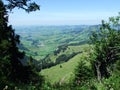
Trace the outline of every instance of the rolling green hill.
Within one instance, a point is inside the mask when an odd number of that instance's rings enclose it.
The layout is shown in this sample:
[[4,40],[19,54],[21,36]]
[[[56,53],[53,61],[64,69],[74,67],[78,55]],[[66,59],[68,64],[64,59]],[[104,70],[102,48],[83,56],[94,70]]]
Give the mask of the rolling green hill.
[[22,48],[23,51],[24,49],[29,57],[30,55],[37,60],[43,59],[46,55],[50,54],[54,51],[60,46],[65,45],[67,44],[72,46],[84,44],[89,41],[89,36],[90,36],[92,31],[97,31],[99,27],[99,25],[88,26],[86,25],[73,25],[69,26],[17,26],[15,27],[16,31],[16,33],[20,35],[21,37],[21,42],[23,47]]
[[73,77],[74,70],[78,64],[79,60],[80,62],[84,56],[86,56],[87,53],[89,48],[89,45],[85,44],[89,42],[89,36],[91,35],[92,31],[97,31],[99,27],[99,25],[91,26],[84,26],[79,25],[75,26],[74,25],[72,26],[40,26],[22,27],[16,27],[16,33],[20,34],[22,43],[20,47],[21,47],[21,50],[25,50],[28,56],[32,55],[31,56],[39,61],[39,70],[43,70],[41,72],[41,74],[45,76],[46,80],[53,84],[59,82],[59,83],[63,82],[68,83],[69,81]]
[[[85,44],[87,45],[75,46],[69,46],[70,50],[72,50],[72,49],[78,51],[82,51],[82,53],[79,53],[75,55],[75,56],[71,58],[66,62],[59,64],[57,64],[57,65],[50,68],[44,69],[40,72],[41,74],[45,76],[46,80],[47,81],[51,83],[51,84],[58,83],[68,83],[70,79],[74,77],[74,71],[76,67],[81,60],[83,60],[83,58],[87,55],[87,51],[89,51],[89,45]],[[65,54],[63,53],[68,52],[67,48],[65,51],[66,52],[62,52],[61,50],[60,54]],[[53,58],[53,56],[49,57],[52,58]],[[72,52],[74,51],[70,51]]]
[[92,31],[97,31],[99,27],[99,25],[93,26],[83,26],[79,25],[77,26],[39,26],[33,27],[35,26],[27,27],[16,27],[16,31],[19,35],[20,33],[22,43],[20,47],[21,47],[21,50],[25,50],[28,56],[32,55],[31,56],[39,61],[39,70],[43,70],[41,72],[41,74],[45,76],[46,80],[52,84],[59,82],[59,83],[63,82],[68,83],[69,81],[73,77],[74,70],[78,64],[79,61],[82,60],[83,57],[86,56],[87,52],[89,48],[89,45],[85,44],[89,42],[89,36],[91,35]]

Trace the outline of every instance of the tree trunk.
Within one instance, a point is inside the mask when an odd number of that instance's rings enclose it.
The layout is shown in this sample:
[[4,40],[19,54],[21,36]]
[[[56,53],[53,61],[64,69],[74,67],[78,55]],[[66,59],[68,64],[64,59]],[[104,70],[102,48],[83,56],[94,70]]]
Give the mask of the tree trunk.
[[101,81],[101,75],[100,68],[101,64],[102,63],[98,62],[94,64],[96,65],[95,66],[97,75],[97,79],[100,83]]

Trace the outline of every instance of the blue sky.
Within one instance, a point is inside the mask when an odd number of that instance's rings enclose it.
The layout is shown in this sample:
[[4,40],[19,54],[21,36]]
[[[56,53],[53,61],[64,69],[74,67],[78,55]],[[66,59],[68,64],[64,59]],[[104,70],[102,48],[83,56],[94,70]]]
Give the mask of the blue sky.
[[14,9],[13,11],[14,12],[10,14],[9,19],[9,23],[13,25],[81,25],[85,24],[89,25],[94,24],[100,24],[102,19],[107,20],[108,17],[115,16],[120,12],[120,0],[34,0],[41,6],[41,10],[39,11],[29,13],[29,14],[22,10],[18,9]]

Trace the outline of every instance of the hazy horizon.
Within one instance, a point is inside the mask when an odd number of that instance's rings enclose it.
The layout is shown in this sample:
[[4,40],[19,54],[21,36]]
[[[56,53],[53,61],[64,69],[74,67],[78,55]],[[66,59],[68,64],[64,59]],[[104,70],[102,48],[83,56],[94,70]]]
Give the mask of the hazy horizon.
[[116,16],[118,14],[119,10],[119,5],[120,1],[118,0],[113,0],[115,1],[109,0],[69,0],[50,0],[33,0],[36,2],[41,6],[40,9],[42,10],[38,11],[29,13],[29,14],[24,11],[20,9],[18,10],[17,8],[12,11],[14,13],[9,13],[9,22],[10,24],[19,26],[20,25],[39,25],[43,26],[56,25],[94,25],[101,24],[101,20],[106,20],[110,17],[112,16]]

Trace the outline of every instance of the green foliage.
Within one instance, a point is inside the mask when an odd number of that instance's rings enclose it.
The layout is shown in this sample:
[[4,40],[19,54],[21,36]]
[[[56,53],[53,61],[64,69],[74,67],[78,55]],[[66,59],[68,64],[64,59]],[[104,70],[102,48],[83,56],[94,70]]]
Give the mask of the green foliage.
[[95,73],[99,81],[100,81],[102,77],[109,77],[111,74],[112,69],[111,69],[113,64],[118,60],[120,59],[120,37],[119,22],[120,16],[116,16],[118,17],[114,17],[110,18],[108,23],[104,21],[102,21],[102,24],[100,28],[100,31],[96,33],[97,32],[94,32],[91,38],[91,40],[94,45],[94,51],[95,49],[94,56],[95,57],[94,60],[92,62],[93,67],[95,71]]
[[[0,81],[1,79],[0,84],[0,89],[7,88],[11,90],[13,90],[14,87],[19,83],[19,84],[23,83],[28,84],[31,82],[33,83],[31,84],[36,84],[35,87],[39,89],[41,87],[43,79],[43,77],[39,75],[38,74],[34,69],[32,65],[33,64],[26,66],[25,66],[21,63],[21,59],[23,59],[25,55],[24,52],[19,51],[19,50],[18,46],[20,42],[19,37],[19,35],[16,35],[11,25],[8,25],[8,14],[6,10],[5,6],[1,0],[0,1]],[[13,5],[12,3],[17,3],[17,1],[13,0],[7,0]]]
[[[1,16],[0,19],[1,20],[4,22],[0,23],[0,57],[1,61],[0,59],[1,64],[0,62],[1,66],[0,64],[2,70],[0,71],[4,72],[2,74],[8,78],[6,79],[14,79],[16,81],[17,79],[22,80],[22,76],[20,77],[23,67],[20,61],[20,58],[21,60],[24,56],[24,53],[19,51],[17,45],[17,43],[18,45],[20,41],[19,40],[19,36],[14,33],[14,29],[13,31],[11,24],[9,27],[8,22],[8,18],[5,16],[7,16],[7,12],[5,8],[4,3],[3,5],[1,1],[0,4],[1,2],[0,6],[1,5],[0,9],[1,7],[0,16]],[[7,69],[4,73],[5,68],[7,68]],[[19,70],[19,74],[18,72]]]
[[78,54],[79,54],[79,52],[77,53],[73,53],[75,52],[72,53],[68,55],[63,54],[61,55],[57,58],[56,59],[55,65],[56,64],[58,64],[69,61],[71,58]]
[[[119,26],[120,28],[119,19],[120,21],[120,16],[116,16],[118,17],[114,17],[110,18],[108,23],[104,21],[102,21],[102,24],[99,31],[97,32],[93,32],[91,39],[93,46],[87,55],[89,56],[83,58],[84,61],[80,62],[76,70],[75,71],[75,76],[74,80],[76,80],[78,85],[78,86],[75,87],[75,89],[84,90],[118,90],[120,87],[119,82],[120,84],[120,78],[119,80],[120,74],[120,66],[119,68],[120,62],[120,31]],[[90,62],[91,63],[87,65],[86,62]],[[97,79],[95,78],[96,76],[97,78]],[[75,81],[74,82],[75,84]]]
[[86,64],[84,61],[80,61],[78,66],[75,71],[77,71],[75,73],[75,77],[74,84],[77,85],[81,85],[81,86],[88,82],[89,82],[89,81],[93,76],[93,74],[91,69],[88,65],[87,67]]
[[60,53],[62,50],[64,52],[68,47],[68,45],[66,44],[64,45],[58,46],[58,49],[54,51],[54,55],[56,55]]
[[23,9],[29,13],[29,12],[33,11],[40,10],[40,6],[35,3],[36,2],[31,2],[31,0],[5,0],[8,1],[8,5],[7,3],[6,7],[11,10],[15,8],[16,7]]

